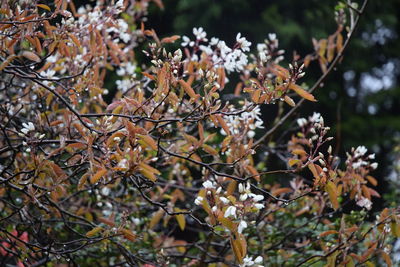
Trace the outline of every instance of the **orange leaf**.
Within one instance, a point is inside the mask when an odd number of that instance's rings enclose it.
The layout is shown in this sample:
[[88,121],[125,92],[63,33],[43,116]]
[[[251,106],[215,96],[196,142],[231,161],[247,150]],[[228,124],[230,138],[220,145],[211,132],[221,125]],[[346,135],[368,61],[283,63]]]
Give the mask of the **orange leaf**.
[[116,224],[112,221],[108,219],[103,217],[99,217],[98,219],[99,221],[112,227],[116,226],[114,225]]
[[150,146],[153,150],[157,150],[158,147],[156,142],[152,137],[148,135],[143,135],[139,134],[137,135],[149,148]]
[[94,174],[90,179],[91,184],[96,184],[94,183],[98,182],[99,179],[103,177],[101,176],[105,176],[103,175],[106,174],[107,170],[104,168],[101,169]]
[[260,96],[262,91],[261,89],[257,89],[252,95],[252,98],[251,98],[253,102],[258,103],[259,101]]
[[275,196],[282,195],[280,194],[288,193],[292,192],[292,189],[290,188],[283,187],[285,188],[279,188],[275,190],[271,191],[271,193]]
[[330,235],[339,233],[335,230],[329,230],[324,232],[323,232],[318,236],[323,237]]
[[37,7],[39,7],[46,10],[51,11],[50,7],[44,4],[37,4]]
[[103,228],[99,226],[96,227],[86,233],[86,237],[92,237],[96,235],[102,230],[103,230]]
[[81,47],[81,44],[77,37],[71,33],[68,33],[69,36],[74,43],[78,48]]
[[72,143],[66,146],[69,148],[73,148],[82,149],[86,148],[86,144],[80,143]]
[[161,43],[173,43],[178,39],[181,37],[178,35],[174,35],[172,36],[163,38],[161,41]]
[[154,213],[150,221],[149,225],[149,229],[155,228],[153,227],[158,224],[158,223],[161,219],[163,216],[165,212],[164,210],[160,209],[155,213]]
[[367,179],[373,186],[377,186],[378,182],[377,181],[374,177],[367,175],[369,176],[366,176]]
[[386,252],[382,251],[381,254],[382,257],[386,263],[388,267],[391,267],[392,266],[392,262],[390,258],[390,257]]
[[312,163],[311,163],[307,165],[310,170],[312,173],[315,179],[318,180],[320,178],[314,164]]
[[1,71],[7,67],[17,56],[15,55],[10,55],[5,61],[1,63],[0,67],[0,71]]
[[222,115],[217,115],[219,114],[215,115],[215,117],[227,135],[231,135],[230,131],[228,126],[224,120],[221,116]]
[[24,57],[30,60],[35,62],[39,62],[41,61],[40,57],[33,52],[29,51],[24,51],[20,54]]
[[78,190],[82,190],[83,189],[89,175],[88,173],[85,173],[80,179],[78,183]]
[[206,144],[203,144],[202,146],[203,150],[204,150],[210,154],[215,156],[218,155],[217,149],[216,151],[213,147],[212,147]]
[[184,80],[180,80],[178,81],[181,86],[190,97],[194,100],[195,100],[201,95],[196,94],[192,87],[186,82]]
[[289,166],[291,167],[296,164],[300,162],[302,162],[298,159],[290,159],[288,162]]
[[337,198],[338,198],[337,194],[337,190],[336,186],[333,182],[329,181],[328,182],[326,185],[326,191],[327,191],[331,202],[334,209],[337,210],[339,208],[339,204]]
[[[178,214],[180,215],[175,215],[175,217],[181,230],[184,231],[186,223],[184,214]],[[176,212],[182,211],[179,209],[175,209],[175,213]]]
[[152,80],[155,80],[155,77],[152,75],[148,73],[144,72],[142,72],[143,75],[148,78]]
[[295,155],[300,155],[302,156],[308,154],[302,149],[295,149],[290,152]]
[[293,99],[286,95],[285,94],[284,100],[287,104],[293,107],[295,106],[295,103]]
[[315,102],[316,100],[313,95],[303,89],[299,86],[295,84],[291,83],[290,82],[289,87],[290,89],[294,90],[297,94],[306,99],[310,101],[314,101]]
[[121,229],[120,231],[127,240],[132,241],[132,242],[136,240],[136,236],[131,230],[127,229]]

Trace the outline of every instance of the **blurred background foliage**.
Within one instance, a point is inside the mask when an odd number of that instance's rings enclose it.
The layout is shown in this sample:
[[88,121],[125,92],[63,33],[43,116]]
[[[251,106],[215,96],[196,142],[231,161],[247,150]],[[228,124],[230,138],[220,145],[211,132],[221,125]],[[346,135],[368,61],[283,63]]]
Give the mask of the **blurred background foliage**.
[[[395,147],[399,144],[400,128],[400,89],[399,85],[400,49],[399,32],[400,4],[399,0],[387,0],[385,1],[369,1],[366,11],[361,20],[355,35],[346,52],[343,60],[329,76],[322,87],[315,92],[318,102],[306,102],[295,116],[306,117],[316,111],[323,115],[327,124],[332,127],[331,133],[335,138],[335,150],[342,159],[346,158],[345,151],[362,144],[377,154],[377,161],[381,164],[374,174],[380,183],[378,187],[379,193],[387,195],[386,200],[393,205],[397,202],[394,191],[398,190],[391,181],[398,180],[397,173],[393,171],[395,167],[394,160],[396,156]],[[312,0],[302,1],[280,0],[195,0],[164,0],[165,9],[161,10],[152,5],[146,27],[155,29],[160,37],[176,34],[192,37],[192,27],[203,27],[207,33],[207,37],[217,37],[232,45],[238,31],[253,43],[252,48],[266,38],[268,33],[276,33],[282,49],[286,49],[285,67],[292,59],[293,50],[303,56],[313,51],[312,38],[326,38],[336,30],[336,24],[334,18],[334,9],[338,2],[333,0]],[[304,82],[310,87],[322,73],[317,63],[313,63],[308,69]],[[263,115],[269,129],[277,111],[277,107],[263,106]],[[284,134],[284,126],[275,136]],[[382,200],[375,203],[376,207],[383,205]],[[229,86],[234,87],[234,81]],[[274,169],[269,164],[268,169]]]

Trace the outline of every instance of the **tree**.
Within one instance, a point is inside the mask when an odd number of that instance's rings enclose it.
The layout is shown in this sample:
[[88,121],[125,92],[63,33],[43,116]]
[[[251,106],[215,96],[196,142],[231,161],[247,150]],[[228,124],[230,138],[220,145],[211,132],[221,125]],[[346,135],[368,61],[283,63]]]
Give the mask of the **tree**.
[[[96,5],[75,7],[73,1],[56,0],[51,5],[22,1],[3,2],[1,8],[1,89],[0,183],[1,209],[0,229],[2,264],[36,266],[63,263],[68,265],[135,266],[346,266],[383,264],[391,265],[390,244],[400,233],[398,209],[383,208],[375,219],[370,217],[372,201],[380,195],[374,188],[378,182],[371,174],[379,166],[363,145],[349,151],[342,167],[329,144],[332,138],[321,114],[314,113],[290,122],[292,114],[306,101],[315,102],[314,92],[342,58],[367,3],[359,5],[340,3],[336,6],[336,29],[327,37],[313,40],[314,52],[304,57],[293,54],[290,64],[283,64],[284,51],[280,49],[277,34],[271,34],[251,52],[251,43],[238,32],[232,45],[207,34],[202,27],[193,29],[193,37],[175,35],[161,38],[144,23],[148,5],[153,2],[162,9],[162,1],[98,1]],[[261,117],[261,105],[277,105],[281,113],[267,129]],[[300,82],[310,64],[317,64],[323,73],[313,86]],[[277,129],[287,125],[290,138],[271,136]],[[270,169],[265,158],[277,161],[281,169]]]

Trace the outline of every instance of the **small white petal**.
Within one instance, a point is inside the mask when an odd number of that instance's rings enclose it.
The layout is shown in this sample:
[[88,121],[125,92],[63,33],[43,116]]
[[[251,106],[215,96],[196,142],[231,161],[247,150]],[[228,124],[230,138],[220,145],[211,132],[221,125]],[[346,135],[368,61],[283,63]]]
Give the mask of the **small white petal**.
[[242,220],[239,224],[238,228],[238,232],[241,233],[242,233],[245,228],[247,228],[247,224],[246,222]]
[[255,195],[253,198],[254,201],[256,202],[260,201],[264,199],[264,196],[262,195]]
[[255,258],[254,262],[257,264],[261,263],[263,259],[262,256],[259,256]]

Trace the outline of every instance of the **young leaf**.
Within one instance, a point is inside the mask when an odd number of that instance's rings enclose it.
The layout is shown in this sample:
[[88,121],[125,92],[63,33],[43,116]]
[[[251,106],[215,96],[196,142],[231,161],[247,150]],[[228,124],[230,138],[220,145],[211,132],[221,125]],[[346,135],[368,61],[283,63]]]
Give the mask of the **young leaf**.
[[[184,214],[178,214],[180,215],[175,215],[175,217],[181,230],[184,231],[186,223],[185,217]],[[175,212],[179,212],[180,211],[179,209],[175,209]]]
[[41,61],[40,57],[33,52],[29,51],[24,51],[21,53],[21,57],[22,56],[28,59],[29,60],[33,61],[38,63],[39,62]]
[[227,135],[231,135],[229,128],[227,124],[223,118],[222,119],[221,115],[217,114],[216,116],[215,114],[215,118],[216,118],[218,122],[221,126]]
[[290,89],[294,90],[297,94],[306,99],[310,101],[316,102],[316,100],[313,95],[303,89],[299,86],[295,84],[291,83],[290,82],[289,87]]
[[161,219],[163,216],[165,212],[164,210],[160,209],[155,213],[154,213],[150,221],[149,225],[149,229],[155,228],[153,227],[158,224],[158,223]]
[[338,195],[337,194],[337,190],[336,186],[333,182],[329,181],[328,182],[326,185],[326,191],[328,192],[329,198],[331,202],[334,209],[337,210],[339,208],[339,204],[337,199]]
[[127,229],[121,229],[120,231],[126,239],[133,242],[134,241],[136,241],[136,236],[131,230]]
[[105,173],[106,175],[107,170],[105,168],[101,168],[103,169],[98,170],[90,179],[91,184],[94,184],[98,182],[104,175]]
[[103,230],[103,228],[99,226],[96,227],[86,233],[86,237],[92,237],[96,235],[101,231]]
[[184,90],[191,98],[192,100],[196,100],[198,99],[200,95],[196,94],[192,87],[186,82],[184,80],[180,80],[178,81],[181,86]]
[[51,11],[50,7],[44,4],[37,4],[37,7],[39,7],[48,11]]
[[139,142],[144,145],[153,149],[153,150],[157,150],[158,147],[156,141],[149,135],[145,135],[137,134],[137,135],[140,140]]
[[178,35],[174,35],[172,36],[163,38],[161,41],[161,43],[173,43],[178,39],[181,37]]

